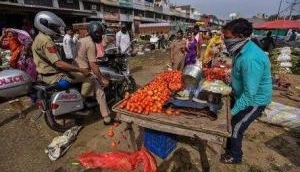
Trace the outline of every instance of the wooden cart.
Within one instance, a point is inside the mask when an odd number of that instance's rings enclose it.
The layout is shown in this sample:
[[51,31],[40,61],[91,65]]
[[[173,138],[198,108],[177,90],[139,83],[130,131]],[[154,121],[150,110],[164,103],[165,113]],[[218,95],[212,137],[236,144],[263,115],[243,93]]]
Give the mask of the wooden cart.
[[[148,116],[134,113],[118,108],[118,105],[122,102],[120,102],[113,107],[113,111],[117,113],[118,118],[127,125],[126,132],[129,138],[129,143],[134,150],[137,150],[137,147],[134,130],[133,131],[132,125],[137,125],[137,126],[158,131],[169,133],[192,138],[190,143],[196,145],[200,154],[203,171],[208,171],[217,172],[220,158],[226,144],[227,137],[229,137],[231,133],[230,117],[229,110],[229,97],[223,97],[223,105],[222,109],[218,112],[218,120],[212,121],[205,117],[199,117],[191,115],[169,116],[165,114],[152,114]],[[213,153],[210,159],[212,160],[209,163],[206,149]]]

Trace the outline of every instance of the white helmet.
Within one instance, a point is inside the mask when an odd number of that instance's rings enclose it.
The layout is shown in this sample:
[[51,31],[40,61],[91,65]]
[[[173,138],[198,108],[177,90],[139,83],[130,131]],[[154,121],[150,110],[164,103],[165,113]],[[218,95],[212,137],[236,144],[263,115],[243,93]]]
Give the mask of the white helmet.
[[36,29],[45,34],[51,36],[61,36],[61,32],[66,26],[63,20],[59,17],[53,13],[48,11],[42,11],[38,13],[37,13],[34,20],[34,25]]

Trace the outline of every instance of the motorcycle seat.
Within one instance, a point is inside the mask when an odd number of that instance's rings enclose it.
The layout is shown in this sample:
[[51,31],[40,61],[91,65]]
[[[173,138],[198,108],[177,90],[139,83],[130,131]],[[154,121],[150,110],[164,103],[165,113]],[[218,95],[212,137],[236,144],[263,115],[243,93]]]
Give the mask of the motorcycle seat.
[[33,88],[37,89],[35,90],[40,90],[47,91],[48,89],[48,87],[52,86],[53,88],[54,84],[48,84],[41,81],[37,81],[39,82],[34,83]]

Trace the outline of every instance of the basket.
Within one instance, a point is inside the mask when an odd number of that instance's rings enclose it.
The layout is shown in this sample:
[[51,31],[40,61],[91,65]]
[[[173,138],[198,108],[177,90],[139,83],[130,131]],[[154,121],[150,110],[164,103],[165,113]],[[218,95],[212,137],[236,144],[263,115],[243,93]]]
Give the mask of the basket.
[[170,134],[148,129],[145,129],[144,132],[144,146],[149,150],[155,154],[159,157],[163,159],[165,159],[176,147],[177,143],[176,139],[176,135]]

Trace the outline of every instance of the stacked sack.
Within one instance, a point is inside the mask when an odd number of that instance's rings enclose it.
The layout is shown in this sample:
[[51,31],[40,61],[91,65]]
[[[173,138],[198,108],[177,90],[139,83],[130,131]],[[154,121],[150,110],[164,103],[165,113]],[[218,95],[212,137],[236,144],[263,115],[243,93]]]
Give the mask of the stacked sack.
[[279,72],[282,74],[287,73],[291,73],[292,62],[290,61],[292,60],[291,55],[291,48],[289,47],[284,47],[279,50],[280,52],[279,56],[277,58],[277,62],[279,62],[280,68]]

